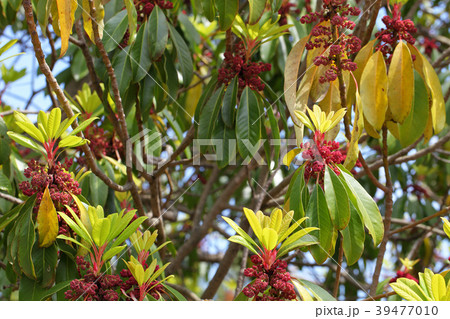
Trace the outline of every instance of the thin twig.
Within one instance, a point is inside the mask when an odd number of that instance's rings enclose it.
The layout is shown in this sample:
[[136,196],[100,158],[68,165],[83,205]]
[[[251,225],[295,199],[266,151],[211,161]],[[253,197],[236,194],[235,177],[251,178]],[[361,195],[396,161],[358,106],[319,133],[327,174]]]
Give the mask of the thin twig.
[[372,282],[370,290],[371,295],[375,294],[377,288],[382,265],[384,257],[386,250],[387,243],[391,234],[390,233],[391,218],[393,209],[393,187],[389,170],[388,154],[387,135],[387,128],[385,124],[383,127],[383,157],[385,176],[386,180],[385,203],[384,233],[384,234],[379,250],[376,262],[374,273],[372,278]]

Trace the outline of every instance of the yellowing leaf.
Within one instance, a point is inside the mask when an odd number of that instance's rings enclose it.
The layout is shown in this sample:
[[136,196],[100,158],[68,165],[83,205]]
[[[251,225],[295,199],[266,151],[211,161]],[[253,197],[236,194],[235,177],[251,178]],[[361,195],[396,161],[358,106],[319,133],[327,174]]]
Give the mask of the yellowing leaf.
[[358,142],[361,136],[364,125],[363,112],[361,105],[361,99],[359,94],[356,90],[355,95],[356,93],[355,114],[353,128],[351,138],[348,149],[346,158],[344,163],[344,167],[348,169],[352,169],[356,163],[359,155],[359,151]]
[[287,153],[283,158],[283,164],[289,167],[293,159],[300,153],[301,153],[302,149],[300,148],[295,148]]
[[47,187],[44,192],[37,216],[37,226],[39,238],[39,247],[48,247],[52,245],[56,239],[59,229],[57,214],[49,192],[48,187]]
[[389,108],[392,114],[392,119],[396,122],[403,123],[411,110],[414,94],[414,74],[413,63],[410,52],[406,44],[402,41],[400,41],[394,51],[389,69],[388,80],[388,102]]
[[372,125],[375,130],[380,130],[385,120],[386,111],[388,106],[387,89],[387,85],[388,81],[386,71],[386,67],[383,55],[380,51],[378,51],[371,56],[366,65],[361,76],[360,91],[362,106],[364,115],[367,121]]
[[74,20],[74,15],[78,5],[77,1],[69,0],[56,0],[57,6],[59,24],[59,28],[61,39],[61,52],[60,57],[64,56],[68,48],[69,36],[72,32],[72,28]]
[[277,208],[275,208],[272,212],[270,218],[270,228],[271,228],[278,232],[281,226],[283,218],[283,215],[281,209]]
[[295,131],[298,143],[301,143],[303,138],[303,125],[297,118],[294,114],[294,110],[296,109],[297,99],[297,84],[299,77],[298,73],[305,47],[309,37],[305,37],[295,44],[288,56],[286,60],[284,78],[284,95],[287,106],[292,119],[295,125]]
[[443,276],[439,274],[435,274],[432,278],[432,289],[433,297],[435,301],[445,300],[446,292],[446,286],[445,281]]
[[442,221],[443,219],[444,224],[443,228],[445,233],[446,233],[446,234],[450,239],[450,222],[446,219],[441,217]]
[[253,211],[244,207],[243,209],[246,217],[249,222],[249,223],[255,234],[261,243],[262,243],[262,230],[261,225],[258,219]]
[[442,88],[438,77],[436,73],[431,65],[426,58],[422,56],[424,70],[425,80],[430,89],[432,98],[431,113],[433,127],[435,134],[439,133],[444,128],[446,121],[446,114],[445,103],[442,92]]

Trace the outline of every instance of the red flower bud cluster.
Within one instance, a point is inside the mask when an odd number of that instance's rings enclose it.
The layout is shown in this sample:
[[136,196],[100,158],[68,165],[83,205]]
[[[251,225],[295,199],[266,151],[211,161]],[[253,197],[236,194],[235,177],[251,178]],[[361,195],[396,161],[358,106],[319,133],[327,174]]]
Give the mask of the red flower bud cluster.
[[[147,20],[153,10],[155,6],[159,6],[162,9],[173,9],[173,2],[166,0],[134,0],[134,4],[137,12],[137,31],[138,31],[142,23]],[[122,49],[129,45],[128,44],[130,34],[128,28],[119,46]],[[127,9],[124,6],[123,10]]]
[[77,300],[80,298],[86,301],[119,301],[119,296],[120,288],[123,283],[121,279],[118,275],[111,275],[107,274],[96,276],[93,270],[92,265],[81,256],[76,257],[77,270],[81,279],[76,279],[71,281],[69,290],[65,292],[65,298],[68,300]]
[[[137,282],[130,270],[124,269],[120,271],[120,276],[125,279],[121,286],[121,292],[126,296],[126,300],[132,301],[134,296],[134,298],[139,299],[140,293],[139,287]],[[165,293],[163,285],[159,284],[156,280],[151,283],[149,287],[154,287],[147,291],[151,296],[157,300],[160,298],[163,293]],[[142,265],[145,271],[149,267],[145,261]],[[157,264],[154,271],[156,271],[160,268]]]
[[438,49],[438,46],[435,39],[430,39],[426,37],[425,36],[421,44],[424,48],[425,50],[425,54],[430,57],[434,49]]
[[[344,33],[345,29],[353,30],[356,24],[348,19],[348,15],[357,16],[360,14],[360,9],[355,7],[350,7],[346,0],[324,0],[323,7],[320,12],[313,12],[302,17],[299,21],[304,24],[315,23],[319,22],[311,31],[311,38],[306,45],[306,50],[312,50],[315,48],[323,48],[323,53],[314,59],[315,66],[328,66],[328,68],[319,79],[320,83],[330,82],[336,80],[343,70],[353,71],[357,68],[356,64],[346,57],[359,51],[361,47],[361,40],[357,37],[351,34]],[[319,24],[325,21],[329,21],[330,25]],[[339,59],[340,67],[335,64]],[[333,28],[338,33],[333,35]]]
[[[66,205],[72,208],[74,212],[78,214],[78,209],[70,194],[79,195],[82,193],[78,182],[74,180],[68,171],[73,162],[72,159],[66,159],[63,165],[59,161],[51,167],[48,167],[40,164],[35,160],[31,160],[24,172],[24,176],[32,180],[28,181],[24,181],[19,184],[19,188],[25,196],[31,196],[37,193],[34,209],[35,216],[38,212],[46,186],[49,190],[50,196],[57,211],[64,211],[68,216],[72,216],[65,206]],[[58,214],[58,218],[60,222],[59,234],[69,234],[69,228]]]
[[238,76],[239,88],[243,89],[247,86],[253,90],[259,91],[263,90],[265,86],[261,81],[258,75],[262,72],[269,71],[271,70],[271,65],[267,63],[246,61],[245,55],[246,57],[244,46],[242,42],[238,43],[234,51],[235,52],[225,52],[223,66],[218,71],[218,81],[223,84],[228,85],[235,76]]
[[249,298],[253,298],[257,301],[276,301],[293,300],[297,298],[295,292],[293,284],[290,282],[291,278],[290,274],[286,271],[287,265],[286,261],[276,260],[268,271],[264,266],[263,262],[258,255],[251,256],[251,261],[255,265],[244,270],[244,274],[246,277],[255,278],[254,282],[248,285],[243,289],[243,293]]
[[301,156],[306,160],[305,171],[304,175],[306,180],[312,178],[315,180],[319,179],[319,184],[323,186],[323,182],[325,167],[328,166],[339,176],[340,172],[336,165],[344,162],[346,157],[339,149],[340,146],[338,142],[332,141],[325,141],[324,138],[325,135],[319,131],[316,131],[313,138],[314,143],[312,144],[308,142],[300,144],[300,148],[304,149]]
[[386,59],[386,63],[390,63],[394,49],[399,41],[404,40],[409,44],[414,45],[416,40],[410,33],[416,33],[417,31],[414,24],[410,19],[402,20],[401,18],[400,5],[395,3],[392,13],[392,18],[386,15],[381,19],[387,28],[383,28],[378,32],[375,35],[379,42],[375,49],[381,51]]
[[134,0],[135,8],[136,6],[137,16],[138,22],[142,22],[148,19],[155,6],[159,6],[162,9],[172,9],[174,4],[170,1],[164,0]]
[[399,271],[401,270],[397,271],[396,276],[390,279],[392,280],[388,281],[391,283],[398,281],[396,280],[400,278],[405,278],[413,280],[418,283],[419,283],[418,279],[413,276],[406,271]]
[[287,23],[287,15],[291,14],[296,14],[296,15],[300,14],[300,9],[297,8],[297,5],[288,1],[284,1],[279,10],[278,9],[278,14],[280,14],[280,18],[279,22],[278,22],[280,26],[288,24]]
[[[124,150],[123,144],[116,136],[111,133],[107,132],[96,123],[92,123],[83,130],[84,137],[90,141],[90,147],[93,153],[97,160],[99,160],[105,155],[111,157],[117,157],[116,154],[123,154]],[[86,165],[85,157],[78,157],[77,162],[81,165]],[[81,152],[82,148],[78,147],[77,149]]]

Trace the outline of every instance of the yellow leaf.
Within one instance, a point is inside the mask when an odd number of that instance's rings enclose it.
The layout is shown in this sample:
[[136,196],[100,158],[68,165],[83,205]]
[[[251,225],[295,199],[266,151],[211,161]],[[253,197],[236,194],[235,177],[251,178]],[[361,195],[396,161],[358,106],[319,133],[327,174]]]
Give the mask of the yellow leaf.
[[394,51],[389,69],[388,80],[388,102],[390,111],[391,111],[393,120],[399,123],[403,123],[411,110],[414,94],[414,74],[413,63],[410,52],[406,44],[402,41],[400,41]]
[[398,140],[400,139],[400,135],[399,131],[398,124],[395,123],[391,121],[387,121],[386,124],[387,127],[390,133]]
[[[369,59],[372,55],[373,51],[373,47],[375,43],[376,38],[365,45],[358,53],[354,61],[357,66],[357,70],[353,71],[353,75],[356,79],[356,83],[360,83],[362,73]],[[354,104],[355,98],[356,86],[355,81],[349,81],[349,84],[347,92],[347,106],[349,107]]]
[[90,12],[89,0],[82,0],[82,13],[84,29],[86,33],[92,42],[95,43],[94,35],[92,25],[92,21],[91,21],[89,12]]
[[377,139],[381,138],[380,134],[374,129],[366,119],[364,116],[364,127],[365,129],[367,134],[372,137]]
[[185,109],[186,113],[185,113],[187,120],[191,120],[194,115],[197,105],[202,93],[202,85],[197,83],[202,80],[198,77],[198,76],[194,74],[192,81],[190,85],[192,88],[187,91],[186,96],[185,105]]
[[299,69],[305,47],[306,44],[310,37],[304,37],[298,42],[294,46],[288,56],[286,60],[284,78],[284,95],[287,106],[292,119],[295,125],[294,128],[296,135],[298,145],[302,142],[303,136],[303,125],[297,118],[294,114],[296,108],[297,102],[297,85],[299,77]]
[[276,248],[277,244],[278,240],[277,242],[278,237],[277,233],[274,229],[270,228],[264,228],[262,231],[262,243],[264,247],[268,250],[272,250],[272,249]]
[[37,216],[37,226],[39,238],[39,247],[48,247],[52,245],[56,239],[59,229],[57,214],[49,192],[48,187],[45,190],[42,198]]
[[436,73],[431,65],[425,57],[422,57],[424,69],[425,79],[426,84],[429,86],[431,93],[432,99],[431,114],[434,132],[436,134],[440,132],[444,128],[446,121],[446,114],[445,103],[442,92],[442,88],[438,77]]
[[428,119],[424,132],[424,142],[425,144],[428,143],[428,142],[433,135],[433,125],[432,116],[429,116]]
[[296,148],[290,151],[284,156],[283,160],[283,164],[289,167],[293,159],[300,153],[301,153],[302,149],[300,148]]
[[69,0],[56,0],[58,13],[59,27],[61,39],[61,52],[60,57],[64,56],[68,48],[69,36],[72,32],[72,28],[74,20],[74,15],[78,5],[77,1]]
[[255,234],[261,243],[262,243],[262,228],[260,222],[257,217],[255,213],[251,210],[247,208],[244,207],[243,209],[246,217],[249,222],[249,223]]
[[356,90],[356,101],[354,110],[355,114],[353,128],[350,142],[348,148],[347,155],[344,163],[344,167],[348,169],[352,169],[356,163],[359,155],[359,149],[358,142],[361,136],[364,125],[363,114],[361,104],[361,99],[359,94]]
[[278,232],[281,226],[282,221],[283,219],[283,215],[281,209],[277,208],[275,208],[272,212],[270,218],[270,223],[269,227],[273,229]]
[[388,81],[386,71],[386,67],[383,55],[379,50],[371,56],[366,65],[361,76],[360,91],[362,106],[364,115],[367,121],[372,125],[375,130],[380,130],[385,120],[386,111],[388,106],[387,89],[387,85]]
[[443,276],[439,274],[435,274],[432,278],[432,290],[433,296],[435,301],[440,301],[445,299],[446,293],[446,286],[445,281]]
[[450,238],[450,222],[446,219],[441,217],[442,221],[444,222],[444,226],[443,227],[444,231],[449,238]]

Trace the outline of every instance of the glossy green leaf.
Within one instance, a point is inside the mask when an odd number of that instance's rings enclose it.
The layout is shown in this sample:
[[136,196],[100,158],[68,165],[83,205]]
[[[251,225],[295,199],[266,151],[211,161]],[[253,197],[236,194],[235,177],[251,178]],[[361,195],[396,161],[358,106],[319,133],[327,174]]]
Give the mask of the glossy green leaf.
[[266,4],[266,0],[249,0],[249,6],[250,10],[249,15],[249,24],[254,24],[258,22],[262,15],[265,9]]
[[32,253],[32,257],[36,272],[37,278],[40,284],[44,288],[49,288],[54,284],[55,280],[56,272],[58,257],[58,252],[55,244],[45,248],[41,248],[34,245]]
[[373,239],[374,245],[377,246],[382,240],[384,233],[384,224],[379,210],[377,205],[373,199],[359,183],[354,178],[354,177],[345,172],[341,166],[341,173],[339,177],[346,188],[350,200],[356,209]]
[[247,248],[253,253],[257,255],[258,255],[258,253],[253,246],[248,243],[243,237],[235,235],[236,236],[231,236],[228,240],[235,243],[239,244]]
[[238,88],[238,81],[236,76],[230,83],[226,89],[223,100],[223,105],[221,111],[223,122],[230,128],[234,128],[236,108]]
[[321,287],[313,283],[306,280],[303,280],[297,279],[301,284],[310,290],[318,301],[335,301],[337,300],[333,297],[325,290]]
[[389,284],[397,294],[403,298],[408,301],[430,301],[430,298],[428,298],[422,289],[415,281],[404,278],[399,278],[396,282]]
[[212,136],[215,124],[217,120],[218,115],[220,111],[220,107],[222,102],[222,97],[224,88],[223,85],[220,89],[215,92],[204,106],[200,115],[199,124],[197,135],[198,139],[210,139]]
[[411,111],[407,117],[401,125],[398,125],[399,135],[399,139],[402,147],[407,147],[413,143],[422,136],[427,125],[429,114],[429,98],[425,84],[425,83],[419,73],[415,71],[414,74],[414,97]]
[[229,165],[236,162],[236,137],[234,128],[230,128],[224,124],[219,118],[214,129],[213,138],[215,141],[214,145],[216,154],[217,161],[219,168],[223,168]]
[[364,225],[358,213],[352,204],[350,204],[351,208],[351,213],[349,222],[346,228],[340,231],[343,237],[343,245],[344,253],[348,266],[352,265],[358,261],[362,254],[364,250],[365,232]]
[[21,216],[16,227],[18,227],[18,239],[19,243],[18,252],[18,259],[20,268],[27,277],[35,279],[36,277],[35,267],[34,266],[31,255],[33,246],[35,242],[35,226],[32,219],[33,208],[34,200],[32,201],[27,201],[21,210],[20,214]]
[[54,294],[62,290],[67,290],[70,284],[71,280],[64,281],[59,283],[48,289],[41,286],[37,281],[30,279],[26,277],[22,277],[20,281],[19,290],[19,300],[24,301],[41,301],[51,297]]
[[98,117],[92,117],[90,118],[85,120],[80,123],[79,124],[77,128],[72,131],[69,135],[75,135],[82,131],[94,121],[98,119]]
[[137,34],[136,39],[132,46],[130,50],[131,57],[131,65],[133,72],[133,81],[138,82],[142,80],[147,74],[151,66],[150,46],[149,39],[150,30],[148,22],[144,22],[141,26]]
[[239,8],[239,0],[215,0],[215,5],[217,9],[219,16],[219,23],[220,29],[224,31],[229,29],[231,26],[234,20]]
[[171,24],[168,24],[169,29],[171,38],[177,52],[178,59],[180,66],[183,79],[183,85],[188,86],[192,79],[194,67],[193,62],[191,57],[191,53],[183,38],[181,36]]
[[304,202],[302,194],[304,191],[309,191],[307,188],[304,177],[304,166],[303,168],[296,170],[300,173],[293,177],[290,184],[291,188],[289,194],[289,210],[294,211],[293,220],[297,221],[305,216],[305,208],[308,203]]
[[102,259],[104,261],[110,260],[112,257],[118,254],[126,247],[128,246],[124,245],[122,246],[118,246],[108,250],[103,254]]
[[133,1],[134,0],[124,0],[126,8],[128,21],[128,25],[129,37],[128,44],[129,44],[133,43],[135,38],[137,25],[137,13],[135,5]]
[[66,147],[70,148],[74,148],[82,145],[86,143],[88,141],[77,136],[68,136],[59,141],[61,142],[59,142],[58,146],[61,148],[66,148]]
[[324,189],[326,200],[334,226],[337,230],[341,230],[347,227],[350,219],[350,206],[348,196],[344,186],[336,174],[332,169],[327,166],[325,171],[324,178]]
[[49,138],[53,138],[55,137],[59,127],[61,123],[61,109],[59,108],[53,108],[48,117],[47,125],[46,130],[48,132]]
[[242,93],[240,99],[240,103],[237,111],[236,122],[236,135],[239,154],[243,157],[245,161],[250,161],[255,153],[259,149],[261,133],[261,120],[260,122],[261,114],[259,104],[254,92],[247,86]]
[[120,11],[107,21],[104,28],[104,36],[102,40],[106,51],[109,52],[116,48],[122,41],[128,27],[127,11],[125,10]]
[[[201,0],[203,12],[204,16],[211,22],[215,20],[215,11],[214,0]],[[229,1],[227,0],[222,0],[225,1]]]
[[309,217],[307,224],[308,227],[319,227],[318,236],[319,244],[311,247],[310,252],[318,264],[322,264],[328,258],[333,247],[333,226],[326,200],[322,188],[316,184],[312,192],[306,211],[306,216]]
[[[269,120],[272,136],[271,136],[273,143],[273,150],[274,168],[278,168],[281,147],[280,132],[278,124],[278,120],[276,119],[271,106],[267,108],[267,113]],[[261,129],[265,129],[264,127]]]
[[[169,29],[166,17],[163,11],[156,5],[152,11],[148,21],[149,34],[150,54],[152,60],[156,60],[161,57],[164,51],[167,44],[168,39]],[[181,59],[180,55],[178,59]],[[174,37],[174,35],[171,36]]]

